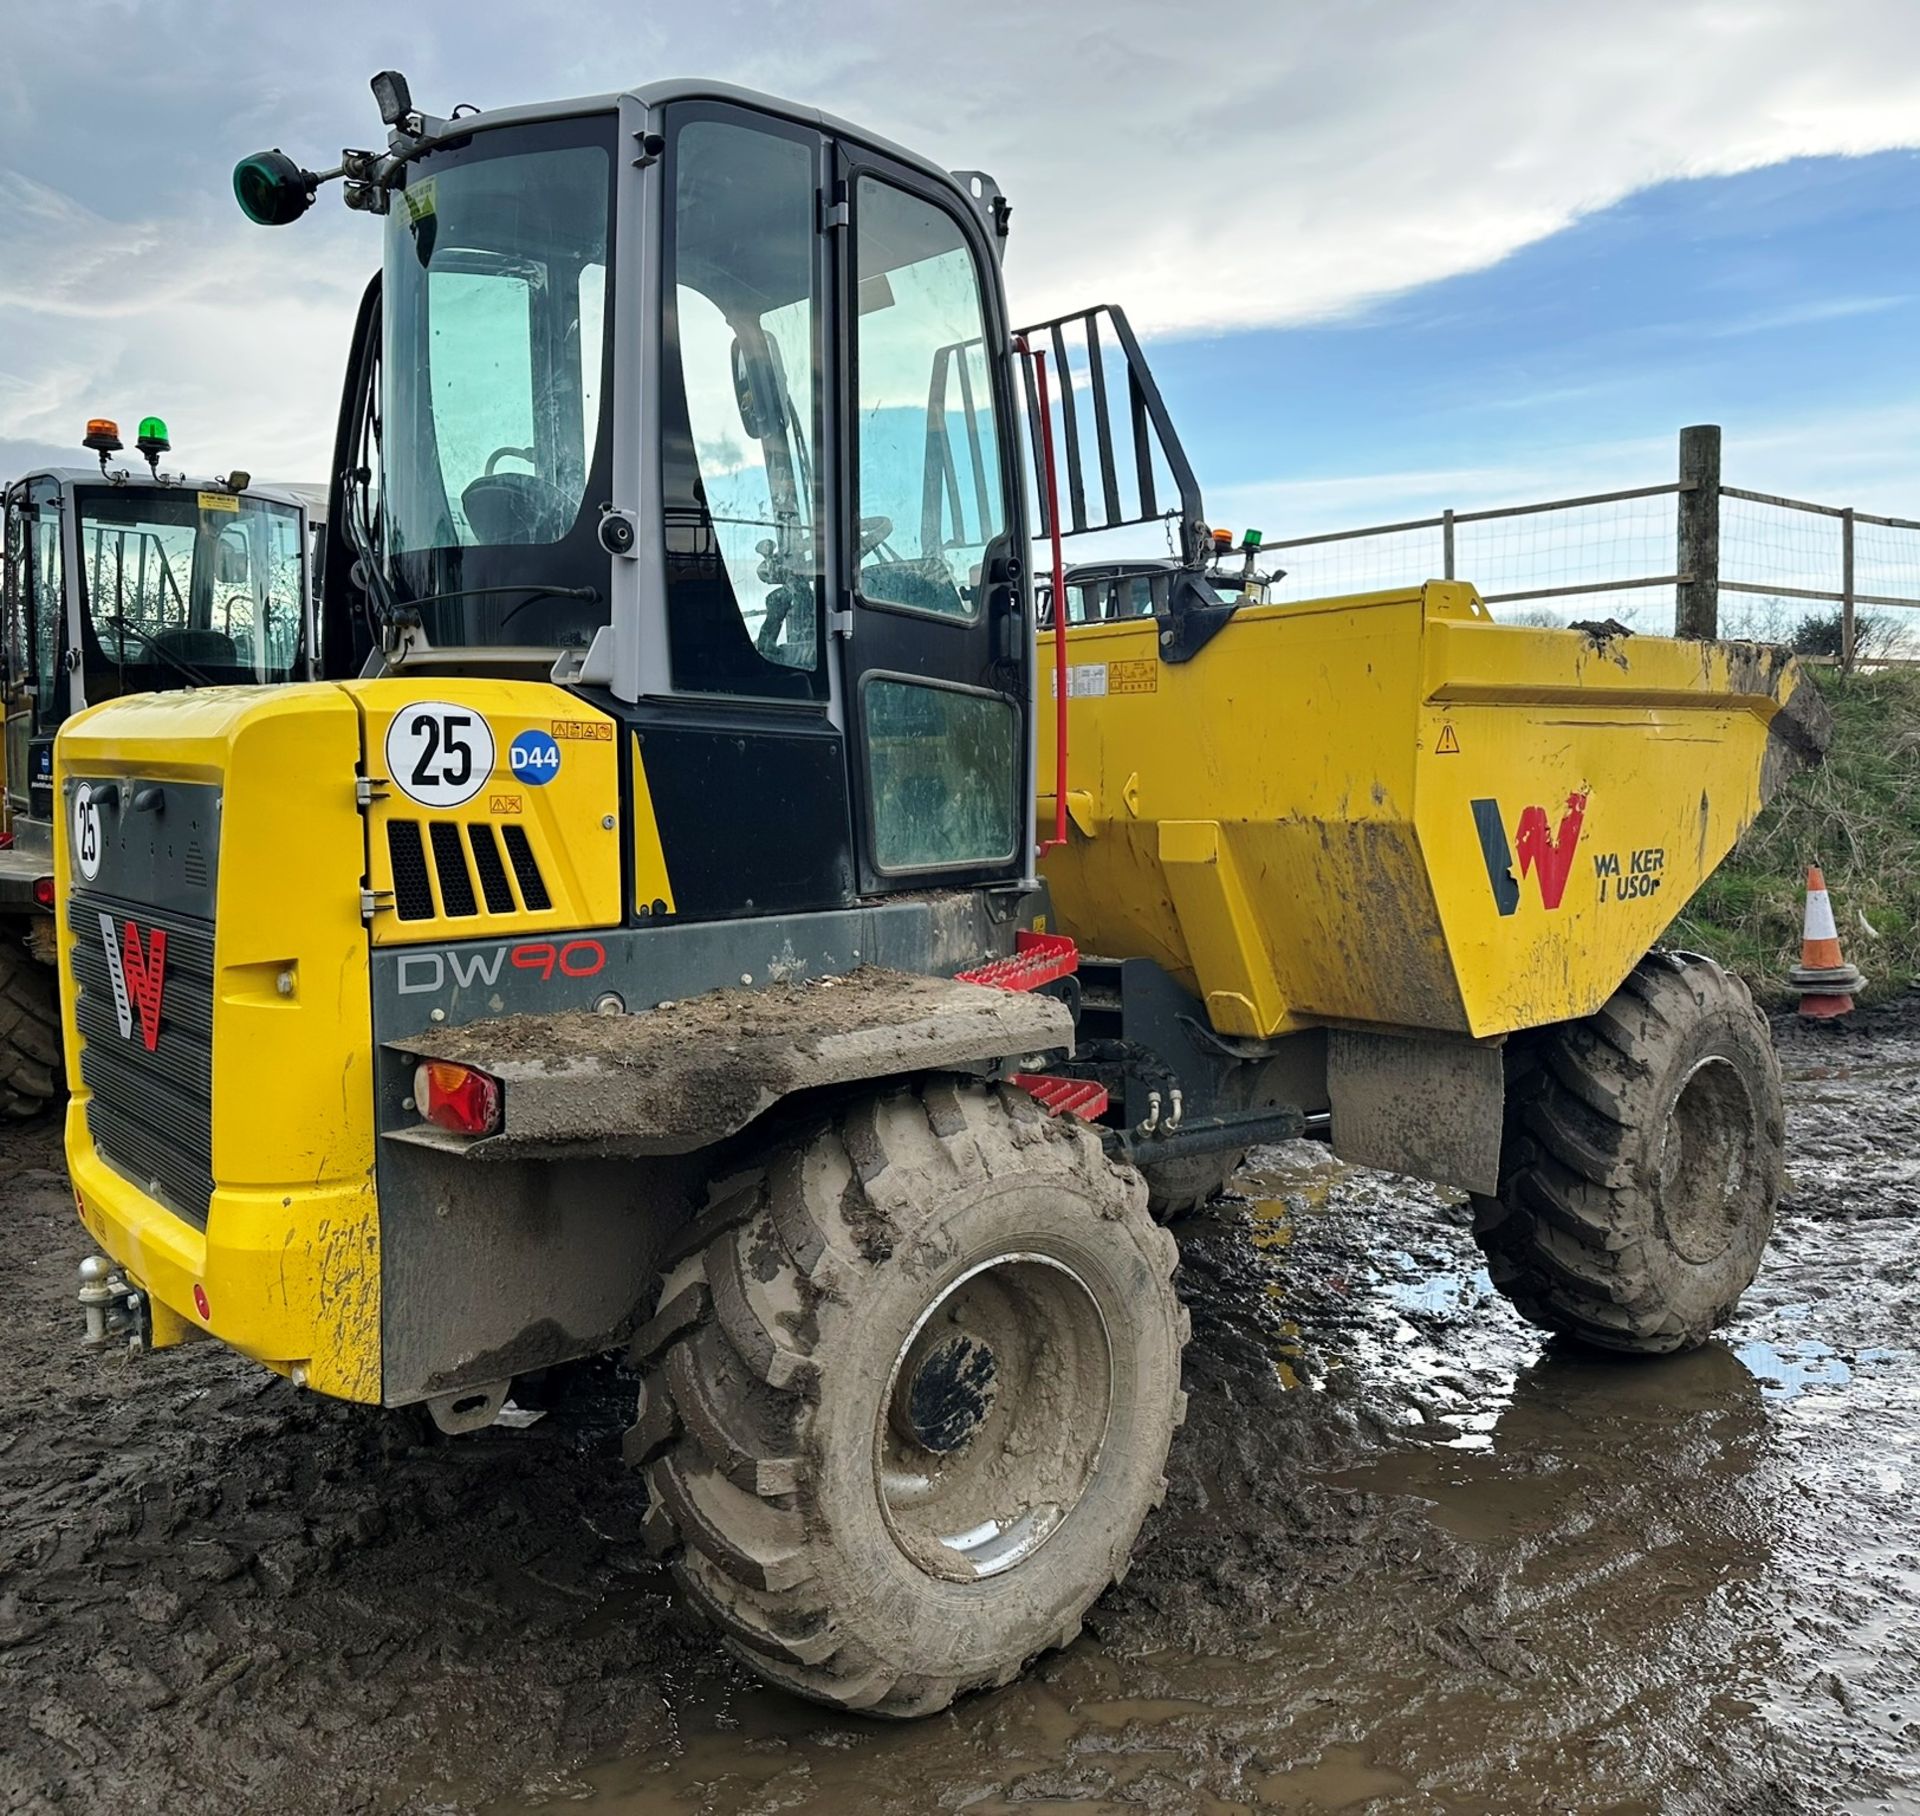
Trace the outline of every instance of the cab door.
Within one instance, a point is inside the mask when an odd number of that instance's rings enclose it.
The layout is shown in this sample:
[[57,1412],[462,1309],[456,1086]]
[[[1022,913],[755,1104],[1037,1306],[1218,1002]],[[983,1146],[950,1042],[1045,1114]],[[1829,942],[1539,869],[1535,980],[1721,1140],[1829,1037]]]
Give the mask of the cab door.
[[843,516],[838,583],[859,882],[867,894],[1018,878],[1028,869],[1030,631],[1026,624],[1020,557],[1027,543],[1009,374],[1009,341],[995,263],[976,216],[948,185],[864,148],[841,144],[832,213],[846,228],[837,235]]
[[41,821],[52,818],[52,739],[77,705],[73,666],[69,660],[71,612],[67,585],[68,539],[60,487],[52,479],[36,478],[28,482],[8,513],[8,665],[18,694],[7,702],[6,786],[12,813]]

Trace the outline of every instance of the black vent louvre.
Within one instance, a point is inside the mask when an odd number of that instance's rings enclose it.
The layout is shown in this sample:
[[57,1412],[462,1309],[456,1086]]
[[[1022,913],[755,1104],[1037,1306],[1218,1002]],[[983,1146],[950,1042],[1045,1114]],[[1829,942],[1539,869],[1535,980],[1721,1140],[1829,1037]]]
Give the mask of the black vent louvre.
[[479,913],[459,826],[452,822],[432,822],[429,831],[444,913],[451,918],[471,917]]
[[411,821],[389,820],[387,827],[390,864],[393,882],[396,914],[400,920],[428,920],[434,918],[435,910],[419,824]]
[[510,914],[517,909],[491,824],[475,822],[468,826],[468,836],[487,909],[490,914]]
[[[80,1071],[92,1096],[85,1115],[97,1149],[125,1176],[186,1220],[204,1229],[212,1190],[211,1048],[214,938],[212,921],[169,914],[77,889],[69,898],[77,1024],[84,1041]],[[131,942],[124,926],[133,919],[143,961],[159,970],[157,1037],[152,1049],[146,1045],[147,1024],[121,956],[128,1020],[122,1024],[108,941],[120,955]]]
[[502,828],[502,834],[525,907],[530,911],[545,911],[551,907],[551,900],[524,829],[518,825],[508,824]]

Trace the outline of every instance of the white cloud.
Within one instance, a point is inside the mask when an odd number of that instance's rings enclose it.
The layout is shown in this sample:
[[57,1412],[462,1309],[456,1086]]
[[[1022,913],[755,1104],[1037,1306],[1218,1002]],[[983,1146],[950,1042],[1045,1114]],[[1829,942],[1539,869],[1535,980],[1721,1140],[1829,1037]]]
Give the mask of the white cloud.
[[310,245],[265,236],[208,205],[177,215],[108,220],[18,173],[0,173],[0,244],[7,248],[0,289],[0,440],[29,457],[85,464],[79,438],[88,416],[111,415],[123,425],[151,413],[166,419],[176,447],[170,459],[199,474],[241,466],[324,476],[351,312],[364,279],[350,263],[300,254],[329,249],[324,232]]
[[323,33],[307,15],[206,0],[187,32],[174,9],[78,3],[14,20],[0,80],[0,463],[29,446],[70,444],[72,423],[98,409],[167,413],[194,462],[317,475],[324,470],[352,301],[378,253],[370,223],[344,218],[331,195],[300,228],[265,234],[241,225],[225,192],[231,159],[264,140],[316,164],[377,136],[364,78],[383,61],[405,66],[423,106],[499,105],[676,73],[706,73],[780,91],[888,133],[945,164],[992,170],[1015,204],[1007,274],[1021,320],[1112,298],[1147,332],[1193,334],[1331,318],[1382,295],[1487,265],[1650,182],[1747,169],[1799,155],[1866,152],[1920,141],[1920,9],[1903,0],[1620,0],[1584,7],[1547,1],[1223,0],[1171,10],[1155,0],[934,9],[867,0],[838,5],[713,3],[669,21],[623,5],[538,7],[495,0],[408,12],[336,6]]
[[1689,4],[1624,0],[1588,8],[1526,0],[1467,0],[1462,4],[1220,4],[1169,11],[1145,0],[1111,0],[1089,36],[1083,7],[970,11],[983,40],[1006,34],[1033,85],[993,86],[952,117],[867,56],[850,74],[866,112],[944,159],[981,162],[1005,183],[1017,209],[1008,270],[1020,304],[1035,315],[1115,292],[1144,329],[1192,332],[1320,318],[1397,289],[1481,267],[1644,185],[1676,177],[1729,173],[1807,154],[1868,152],[1920,140],[1920,9],[1904,4]]

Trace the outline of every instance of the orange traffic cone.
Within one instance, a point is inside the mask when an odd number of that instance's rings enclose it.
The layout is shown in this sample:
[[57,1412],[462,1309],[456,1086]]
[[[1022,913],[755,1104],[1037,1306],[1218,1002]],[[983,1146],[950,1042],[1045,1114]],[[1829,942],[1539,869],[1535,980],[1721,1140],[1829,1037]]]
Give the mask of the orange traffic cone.
[[1852,993],[1863,989],[1867,980],[1842,958],[1834,915],[1821,869],[1816,864],[1808,869],[1801,964],[1790,973],[1789,983],[1802,994],[1798,1013],[1812,1019],[1828,1019],[1851,1013],[1855,1006]]

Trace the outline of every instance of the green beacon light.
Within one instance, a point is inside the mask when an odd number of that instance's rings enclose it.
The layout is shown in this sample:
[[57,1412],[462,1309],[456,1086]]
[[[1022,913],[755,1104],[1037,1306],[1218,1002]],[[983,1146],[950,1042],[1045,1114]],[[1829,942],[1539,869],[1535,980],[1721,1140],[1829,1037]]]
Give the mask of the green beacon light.
[[1250,528],[1244,532],[1240,546],[1243,557],[1243,568],[1241,583],[1243,594],[1250,599],[1256,597],[1256,586],[1259,580],[1255,564],[1262,544],[1263,536],[1261,530]]
[[234,167],[233,184],[236,199],[243,213],[256,224],[274,226],[289,224],[301,217],[311,205],[320,179],[313,173],[303,169],[277,148],[244,157]]
[[151,416],[140,420],[135,446],[156,476],[160,456],[171,449],[166,424],[159,417]]

